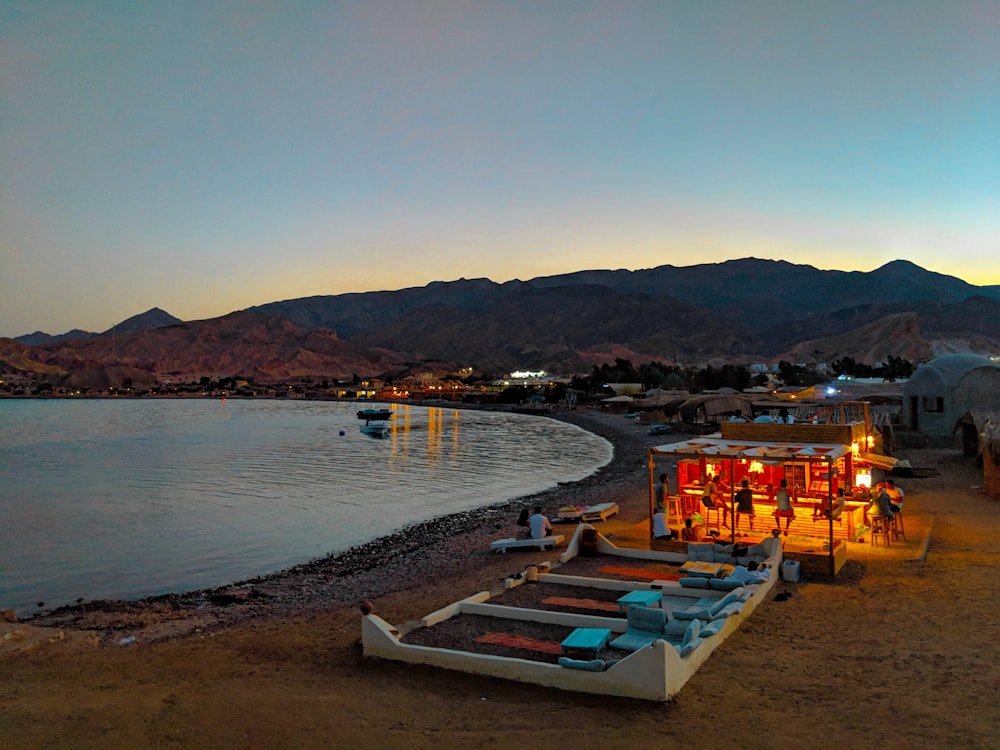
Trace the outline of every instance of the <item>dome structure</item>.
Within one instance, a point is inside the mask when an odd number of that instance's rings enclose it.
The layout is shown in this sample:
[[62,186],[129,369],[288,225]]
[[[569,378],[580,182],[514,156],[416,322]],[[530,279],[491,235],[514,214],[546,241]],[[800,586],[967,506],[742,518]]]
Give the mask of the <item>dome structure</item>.
[[932,437],[951,438],[961,418],[969,410],[1000,410],[1000,364],[980,355],[963,353],[943,355],[919,367],[903,386],[903,411],[906,424],[913,430]]

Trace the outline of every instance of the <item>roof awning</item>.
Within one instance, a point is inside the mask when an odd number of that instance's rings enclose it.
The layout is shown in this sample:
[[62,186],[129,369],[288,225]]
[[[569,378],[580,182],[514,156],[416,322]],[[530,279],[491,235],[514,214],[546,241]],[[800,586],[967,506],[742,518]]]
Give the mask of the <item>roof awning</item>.
[[719,458],[755,459],[764,458],[774,461],[827,461],[834,462],[851,453],[851,446],[836,444],[798,443],[787,443],[751,441],[737,441],[706,437],[653,447],[649,450],[654,454],[693,456]]
[[856,460],[861,463],[867,464],[875,468],[886,470],[890,470],[896,467],[898,461],[896,458],[880,454],[864,452],[860,452]]

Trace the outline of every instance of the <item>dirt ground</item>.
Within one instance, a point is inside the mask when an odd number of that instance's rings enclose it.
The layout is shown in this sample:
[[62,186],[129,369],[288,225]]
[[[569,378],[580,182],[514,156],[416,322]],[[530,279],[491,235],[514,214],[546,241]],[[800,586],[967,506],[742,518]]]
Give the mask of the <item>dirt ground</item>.
[[[359,646],[360,615],[356,606],[337,603],[292,614],[258,609],[256,616],[161,639],[144,639],[123,647],[104,633],[67,625],[58,629],[8,624],[0,654],[0,734],[10,746],[32,748],[453,748],[579,748],[735,746],[741,748],[995,748],[1000,746],[1000,709],[995,695],[1000,683],[997,564],[1000,547],[1000,503],[981,493],[981,471],[955,451],[899,453],[929,475],[900,481],[906,492],[907,542],[883,551],[852,543],[850,560],[836,582],[779,583],[777,590],[792,593],[788,600],[766,602],[716,651],[671,703],[662,704],[575,693],[363,657]],[[373,599],[376,612],[393,623],[412,621],[463,595],[500,587],[504,577],[553,553],[513,552],[506,555],[470,555],[420,570],[420,576]],[[638,455],[630,483],[607,490],[624,508],[601,529],[625,538],[643,514],[644,456]]]

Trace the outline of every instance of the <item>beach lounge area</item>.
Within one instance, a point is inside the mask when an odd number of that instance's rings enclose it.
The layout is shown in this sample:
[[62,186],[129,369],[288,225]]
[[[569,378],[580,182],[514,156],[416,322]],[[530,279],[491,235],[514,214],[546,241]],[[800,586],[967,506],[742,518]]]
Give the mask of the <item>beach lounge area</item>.
[[588,524],[580,524],[559,560],[529,566],[505,580],[504,590],[476,592],[407,625],[392,625],[373,612],[362,613],[362,641],[365,656],[421,664],[574,691],[666,702],[675,695],[710,656],[768,596],[777,581],[782,562],[780,539],[770,539],[748,550],[711,544],[690,545],[686,553],[619,547]]

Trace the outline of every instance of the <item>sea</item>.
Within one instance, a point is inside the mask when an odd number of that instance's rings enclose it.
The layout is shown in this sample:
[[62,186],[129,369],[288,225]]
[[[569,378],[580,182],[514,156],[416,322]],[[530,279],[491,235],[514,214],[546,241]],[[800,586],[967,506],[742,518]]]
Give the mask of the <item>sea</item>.
[[391,432],[381,440],[361,433],[356,411],[367,404],[320,401],[107,398],[103,399],[0,400],[0,605],[25,617],[83,600],[126,599],[212,588],[274,572],[382,537],[413,523],[525,496],[587,477],[613,458],[609,442],[571,424],[533,416],[447,407],[392,404]]

